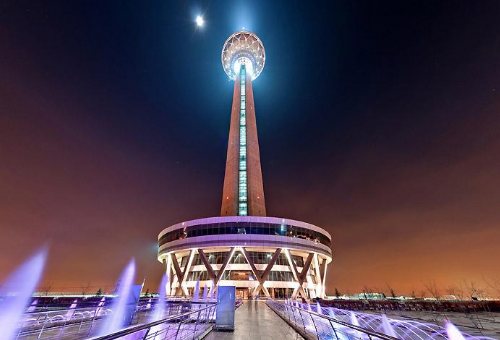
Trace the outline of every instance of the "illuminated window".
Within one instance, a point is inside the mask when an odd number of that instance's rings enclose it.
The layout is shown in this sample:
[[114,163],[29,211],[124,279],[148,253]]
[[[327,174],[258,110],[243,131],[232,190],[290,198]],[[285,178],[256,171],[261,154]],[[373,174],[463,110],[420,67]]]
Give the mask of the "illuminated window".
[[239,153],[239,170],[238,193],[238,214],[243,216],[248,215],[247,196],[247,151],[246,144],[247,146],[246,135],[246,95],[245,91],[246,81],[246,72],[245,65],[242,65],[240,69],[240,129],[239,133],[240,137],[239,144],[240,144]]
[[[170,242],[187,238],[210,235],[229,234],[239,234],[239,228],[245,228],[245,234],[273,235],[278,236],[294,238],[299,238],[323,244],[329,247],[331,246],[331,241],[325,234],[312,230],[295,226],[287,225],[282,223],[278,224],[240,222],[237,228],[231,223],[220,223],[190,226],[186,228],[174,230],[162,236],[159,242],[160,246]],[[245,170],[239,179],[238,187],[242,189],[238,192],[238,213],[247,211],[247,174]],[[292,255],[292,258],[298,267],[303,267],[304,263],[303,259],[299,256]],[[181,266],[186,266],[189,257],[179,258]],[[198,263],[196,254],[192,262]]]

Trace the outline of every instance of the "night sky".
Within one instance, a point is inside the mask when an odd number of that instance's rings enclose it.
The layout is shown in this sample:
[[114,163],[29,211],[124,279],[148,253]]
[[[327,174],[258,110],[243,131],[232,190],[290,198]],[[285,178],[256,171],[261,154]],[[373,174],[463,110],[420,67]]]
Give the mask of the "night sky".
[[[156,237],[164,227],[185,220],[219,215],[233,86],[221,68],[220,53],[225,39],[242,26],[257,33],[266,48],[267,58],[264,72],[253,82],[268,215],[296,219],[322,226],[333,235],[334,264],[329,268],[327,293],[360,291],[364,287],[386,291],[389,284],[399,293],[419,292],[430,281],[444,289],[470,280],[487,289],[487,281],[500,280],[500,1],[329,1],[322,4],[309,1],[218,1],[217,2],[159,1],[14,1],[0,4],[0,280],[45,243],[50,249],[43,285],[53,289],[111,287],[132,256],[138,261],[138,283],[146,277],[146,287],[156,290],[163,268],[156,260]],[[193,20],[199,12],[205,15],[206,27],[197,30]]]

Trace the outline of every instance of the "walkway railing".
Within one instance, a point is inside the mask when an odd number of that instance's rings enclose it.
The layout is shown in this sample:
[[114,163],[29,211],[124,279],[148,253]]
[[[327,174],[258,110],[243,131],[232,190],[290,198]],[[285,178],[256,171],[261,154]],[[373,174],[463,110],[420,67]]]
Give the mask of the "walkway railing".
[[37,339],[47,339],[55,335],[58,336],[66,332],[66,328],[70,329],[74,333],[83,336],[89,333],[92,329],[94,324],[100,320],[110,315],[111,311],[107,306],[98,306],[94,307],[87,307],[72,309],[57,309],[40,312],[30,313],[26,313],[24,318],[19,325],[19,330],[16,339],[34,337]]
[[[167,302],[163,315],[163,319],[149,323],[155,312],[155,308],[142,303],[138,306],[132,318],[132,326],[126,329],[127,334],[138,333],[133,339],[155,339],[156,334],[163,339],[168,333],[168,338],[179,339],[191,339],[193,335],[202,331],[215,321],[215,302],[196,302],[180,300]],[[112,312],[107,306],[97,306],[72,309],[61,309],[42,312],[29,313],[20,325],[17,339],[41,339],[45,340],[60,339],[86,339],[95,335]]]
[[270,308],[305,338],[309,340],[316,339],[320,340],[327,339],[349,340],[354,339],[370,339],[397,340],[397,338],[362,328],[358,326],[337,320],[328,316],[320,314],[289,304],[270,300],[266,302]]
[[206,307],[203,307],[195,311],[185,313],[168,317],[164,319],[149,323],[129,327],[115,333],[99,337],[92,338],[92,340],[112,340],[131,335],[133,339],[152,339],[199,339],[210,331],[215,318],[216,304],[212,304]]

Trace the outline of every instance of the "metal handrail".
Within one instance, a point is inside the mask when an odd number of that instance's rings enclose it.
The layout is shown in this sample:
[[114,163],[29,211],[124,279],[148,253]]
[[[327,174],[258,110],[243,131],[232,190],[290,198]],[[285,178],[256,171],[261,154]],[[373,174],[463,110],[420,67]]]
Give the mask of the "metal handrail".
[[135,333],[143,330],[147,330],[151,328],[165,323],[169,321],[185,317],[196,313],[200,313],[205,310],[214,308],[216,306],[216,302],[206,307],[201,308],[195,311],[175,315],[167,317],[167,318],[144,324],[137,325],[126,328],[111,334],[95,337],[89,338],[89,340],[108,340],[117,339],[121,337]]
[[[282,304],[286,308],[294,308],[298,310],[327,320],[331,323],[335,323],[348,328],[355,330],[359,332],[385,340],[401,340],[398,338],[394,337],[381,333],[369,330],[343,321],[337,320],[335,318],[309,310],[304,309],[299,307],[288,304],[278,302],[274,301],[268,301],[267,303],[268,305],[277,304]],[[332,327],[333,329],[333,324]]]
[[[31,315],[37,318],[22,320],[18,330],[17,338],[31,334],[35,334],[38,333],[38,339],[46,328],[50,328],[67,325],[81,323],[104,317],[108,313],[108,309],[103,306],[96,306],[94,307],[86,307],[71,309],[61,309],[48,311],[28,313],[25,315]],[[71,312],[70,318],[68,320],[66,313]],[[61,318],[55,321],[53,320],[57,318]],[[100,315],[97,313],[103,313]]]

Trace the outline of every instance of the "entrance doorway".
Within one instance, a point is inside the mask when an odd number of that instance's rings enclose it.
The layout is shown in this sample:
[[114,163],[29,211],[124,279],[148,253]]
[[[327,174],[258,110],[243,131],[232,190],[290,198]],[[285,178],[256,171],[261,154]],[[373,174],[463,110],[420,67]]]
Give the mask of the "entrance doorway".
[[250,288],[236,288],[236,298],[238,299],[242,299],[246,300],[249,299],[250,295]]

